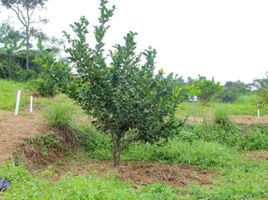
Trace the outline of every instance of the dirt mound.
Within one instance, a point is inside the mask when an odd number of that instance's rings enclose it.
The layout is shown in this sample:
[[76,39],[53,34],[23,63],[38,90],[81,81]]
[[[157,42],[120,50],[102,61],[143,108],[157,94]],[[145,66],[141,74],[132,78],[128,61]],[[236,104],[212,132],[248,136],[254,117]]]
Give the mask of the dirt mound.
[[12,153],[17,146],[21,143],[22,139],[31,136],[38,134],[38,133],[46,131],[48,129],[46,125],[45,125],[41,115],[37,113],[35,113],[24,115],[16,116],[16,118],[12,112],[2,111],[0,111],[0,150],[1,154],[0,159],[0,164],[5,161],[11,158],[12,157]]
[[128,164],[120,166],[118,170],[120,179],[126,181],[131,180],[134,186],[140,185],[144,185],[156,183],[167,184],[173,186],[186,186],[190,183],[197,182],[202,185],[211,185],[211,179],[212,173],[207,171],[203,171],[195,167],[184,166],[174,165],[155,163],[131,163],[133,164]]

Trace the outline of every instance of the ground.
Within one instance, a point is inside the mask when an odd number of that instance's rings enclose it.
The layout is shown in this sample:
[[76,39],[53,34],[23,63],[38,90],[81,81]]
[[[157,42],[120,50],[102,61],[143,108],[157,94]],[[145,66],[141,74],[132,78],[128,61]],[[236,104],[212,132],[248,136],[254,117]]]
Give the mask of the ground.
[[44,122],[43,116],[38,113],[37,112],[29,114],[25,114],[18,116],[14,116],[14,112],[4,111],[0,111],[0,153],[1,151],[0,163],[11,158],[12,158],[12,153],[15,149],[22,141],[23,138],[26,138],[43,132],[48,128]]
[[[238,124],[248,125],[253,124],[259,124],[268,125],[268,116],[263,116],[259,117],[250,115],[232,115],[234,116],[230,116],[231,121]],[[204,121],[210,122],[212,121],[212,117],[205,117],[207,118],[199,117],[195,117],[191,116],[187,118],[187,122],[191,124],[200,123]]]

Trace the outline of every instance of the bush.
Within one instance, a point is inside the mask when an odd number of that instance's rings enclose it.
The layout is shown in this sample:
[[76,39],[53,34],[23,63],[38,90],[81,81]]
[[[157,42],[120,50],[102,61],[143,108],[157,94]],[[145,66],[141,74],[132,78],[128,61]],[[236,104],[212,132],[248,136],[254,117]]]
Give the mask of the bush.
[[225,125],[220,124],[204,125],[203,124],[194,126],[189,126],[191,125],[186,126],[179,132],[178,136],[181,140],[190,142],[194,140],[201,140],[209,142],[216,142],[230,147],[239,150],[253,150],[268,149],[268,129],[264,127],[258,126],[244,127],[246,128],[236,126],[236,125],[229,123]]

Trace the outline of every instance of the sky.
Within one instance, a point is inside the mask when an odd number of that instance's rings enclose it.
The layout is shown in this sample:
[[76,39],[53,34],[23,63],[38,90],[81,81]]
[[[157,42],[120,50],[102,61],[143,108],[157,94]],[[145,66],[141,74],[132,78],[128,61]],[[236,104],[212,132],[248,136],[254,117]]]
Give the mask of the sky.
[[[263,78],[268,70],[268,0],[262,0],[150,0],[110,0],[110,4],[115,4],[117,8],[113,17],[110,23],[111,27],[106,36],[106,48],[109,49],[115,44],[123,42],[123,37],[130,31],[139,33],[136,39],[138,46],[138,51],[142,51],[150,46],[155,47],[158,53],[156,61],[157,68],[163,68],[166,73],[173,72],[187,78],[188,76],[195,77],[199,74],[210,78],[214,77],[218,81],[222,82],[240,80],[246,82],[251,82],[257,78]],[[97,19],[99,15],[98,8],[99,0],[47,0],[46,9],[41,12],[35,13],[48,18],[49,23],[43,26],[44,31],[50,35],[61,37],[63,30],[70,30],[69,25],[75,21],[79,20],[80,16],[84,15],[89,21],[91,26],[97,24]],[[0,15],[0,20],[7,18],[10,13],[3,11]],[[94,41],[89,36],[89,42]],[[14,16],[13,20],[17,20]]]

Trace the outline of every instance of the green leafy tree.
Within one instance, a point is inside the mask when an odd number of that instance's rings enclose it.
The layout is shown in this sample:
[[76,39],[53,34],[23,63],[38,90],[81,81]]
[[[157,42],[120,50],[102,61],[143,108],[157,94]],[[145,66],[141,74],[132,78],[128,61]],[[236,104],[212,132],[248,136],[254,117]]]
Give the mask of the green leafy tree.
[[266,105],[268,104],[268,78],[264,78],[262,79],[258,79],[254,80],[252,84],[251,85],[251,86],[257,93],[260,97],[260,99],[257,105],[257,108],[261,109],[262,108]]
[[205,104],[212,100],[217,98],[221,95],[223,91],[223,87],[219,82],[215,82],[214,78],[211,80],[207,80],[206,77],[200,76],[189,86],[189,93],[194,96],[197,96],[201,103]]
[[55,95],[58,91],[61,87],[62,88],[68,83],[71,76],[71,69],[65,61],[56,59],[56,55],[57,51],[52,51],[44,48],[41,37],[40,37],[38,41],[38,45],[39,53],[36,57],[34,61],[37,65],[41,66],[41,72],[36,82],[36,88],[40,95],[43,96],[51,97]]
[[[43,8],[47,0],[1,0],[2,5],[11,10],[15,13],[19,21],[25,29],[26,50],[26,69],[29,69],[30,52],[29,51],[31,44],[30,45],[31,29],[34,22],[33,17],[33,16],[36,11],[37,10]],[[41,20],[42,22],[46,22],[46,20]]]
[[[99,25],[95,27],[94,33],[96,41],[95,47],[91,48],[86,41],[86,36],[89,32],[87,27],[89,23],[85,17],[81,17],[80,21],[70,25],[77,37],[73,38],[65,32],[65,34],[71,46],[65,50],[70,54],[70,59],[77,72],[72,82],[66,89],[70,96],[82,105],[83,109],[93,116],[95,126],[107,133],[111,134],[113,146],[113,158],[115,166],[119,164],[121,151],[125,147],[131,142],[138,140],[153,142],[162,137],[167,138],[172,132],[177,125],[174,119],[174,113],[179,101],[179,93],[177,88],[177,84],[172,74],[165,76],[162,70],[155,74],[155,64],[156,50],[151,48],[139,54],[135,54],[136,48],[135,37],[137,33],[129,32],[124,39],[124,45],[117,44],[110,52],[111,63],[108,63],[107,58],[104,54],[104,37],[109,27],[108,23],[114,12],[115,7],[109,8],[107,6],[108,1],[100,0],[100,7],[101,16],[99,18]],[[143,64],[141,59],[146,60]]]
[[231,82],[233,81],[227,81],[224,86],[224,91],[221,96],[221,100],[224,102],[234,102],[239,96],[247,93],[248,91],[248,89],[247,84],[244,83],[240,81]]
[[21,33],[22,32],[20,32],[16,30],[6,22],[7,23],[2,23],[0,27],[0,77],[2,78],[13,79],[17,78],[18,72],[20,69],[19,64],[16,60],[16,56],[19,50],[20,51],[21,50],[23,46],[25,41]]

